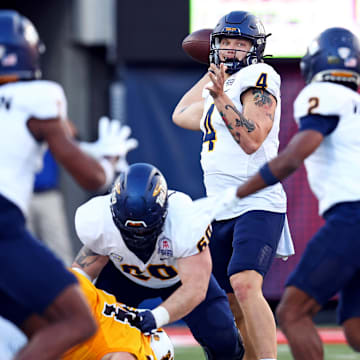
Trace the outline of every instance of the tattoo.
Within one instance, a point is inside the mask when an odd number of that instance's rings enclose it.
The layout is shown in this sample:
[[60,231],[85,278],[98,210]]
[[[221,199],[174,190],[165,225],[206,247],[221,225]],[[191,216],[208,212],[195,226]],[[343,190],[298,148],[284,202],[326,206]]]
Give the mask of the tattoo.
[[227,118],[226,118],[224,113],[222,112],[220,112],[220,114],[224,122],[229,130],[233,130],[233,128],[229,122],[228,122]]
[[269,118],[272,122],[274,119],[273,115],[271,113],[267,113],[266,116],[269,117]]
[[179,111],[179,113],[183,113],[189,106],[187,106],[183,108]]
[[265,105],[270,106],[273,104],[273,100],[272,100],[270,95],[268,92],[261,89],[256,89],[255,87],[252,92],[254,96],[254,100],[256,105],[260,107],[262,107]]
[[240,144],[240,138],[241,136],[239,132],[235,132],[234,137],[235,141],[239,144]]
[[255,130],[255,125],[252,121],[248,119],[233,106],[228,104],[224,106],[226,110],[230,108],[232,110],[238,115],[240,119],[235,119],[235,126],[238,127],[245,127],[249,133]]
[[[99,256],[99,255],[88,248],[84,246],[80,251],[77,256],[76,255],[75,261],[80,267],[84,268],[91,265],[95,262],[96,262]],[[93,257],[93,259],[89,259],[89,257]]]

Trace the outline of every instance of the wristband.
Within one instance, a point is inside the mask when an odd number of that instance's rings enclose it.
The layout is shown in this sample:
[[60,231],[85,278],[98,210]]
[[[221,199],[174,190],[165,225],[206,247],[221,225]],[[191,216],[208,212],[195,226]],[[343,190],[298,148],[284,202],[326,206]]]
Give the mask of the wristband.
[[114,166],[112,165],[110,161],[104,158],[100,158],[102,159],[98,160],[99,163],[102,167],[104,171],[105,175],[105,183],[102,185],[100,190],[107,190],[110,186],[111,185],[114,178],[115,172]]
[[159,306],[153,310],[152,311],[156,324],[157,328],[159,328],[169,323],[170,317],[170,316],[166,308],[162,306]]
[[83,270],[77,267],[72,267],[71,269],[76,272],[82,275],[88,279],[88,280],[92,282],[92,280],[90,276]]
[[262,178],[267,185],[273,185],[279,182],[280,180],[277,178],[275,176],[272,172],[270,168],[268,163],[264,163],[266,164],[264,165],[260,168],[259,173]]

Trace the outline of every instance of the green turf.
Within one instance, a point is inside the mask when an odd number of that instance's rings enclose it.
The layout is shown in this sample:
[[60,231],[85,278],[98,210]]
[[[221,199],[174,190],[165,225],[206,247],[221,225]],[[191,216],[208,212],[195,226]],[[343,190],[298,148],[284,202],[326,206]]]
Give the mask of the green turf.
[[[344,345],[334,345],[325,345],[325,360],[360,360],[360,355],[351,350],[348,346]],[[205,358],[202,351],[200,347],[176,347],[175,350],[175,360],[204,360]],[[278,360],[289,360],[293,359],[290,353],[289,347],[286,345],[278,345]]]

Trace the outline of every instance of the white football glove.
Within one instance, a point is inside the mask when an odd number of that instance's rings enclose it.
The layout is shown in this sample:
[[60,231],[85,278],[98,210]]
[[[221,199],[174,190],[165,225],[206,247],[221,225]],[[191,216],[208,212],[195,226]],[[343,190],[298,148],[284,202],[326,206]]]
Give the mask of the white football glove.
[[129,151],[135,149],[138,145],[138,141],[134,138],[129,138],[131,131],[130,127],[126,125],[121,125],[120,121],[116,120],[110,120],[108,117],[104,116],[99,119],[98,128],[98,140],[94,142],[81,142],[79,145],[83,151],[96,158],[107,156],[112,157],[118,157],[124,159]]

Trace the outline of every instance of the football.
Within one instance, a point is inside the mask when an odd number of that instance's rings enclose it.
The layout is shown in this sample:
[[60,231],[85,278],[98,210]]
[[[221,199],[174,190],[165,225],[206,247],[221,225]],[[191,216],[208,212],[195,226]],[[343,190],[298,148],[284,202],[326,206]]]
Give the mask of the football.
[[212,29],[201,29],[191,33],[185,37],[182,43],[182,47],[186,54],[190,56],[194,60],[201,63],[209,64],[210,42],[210,36],[212,32]]

